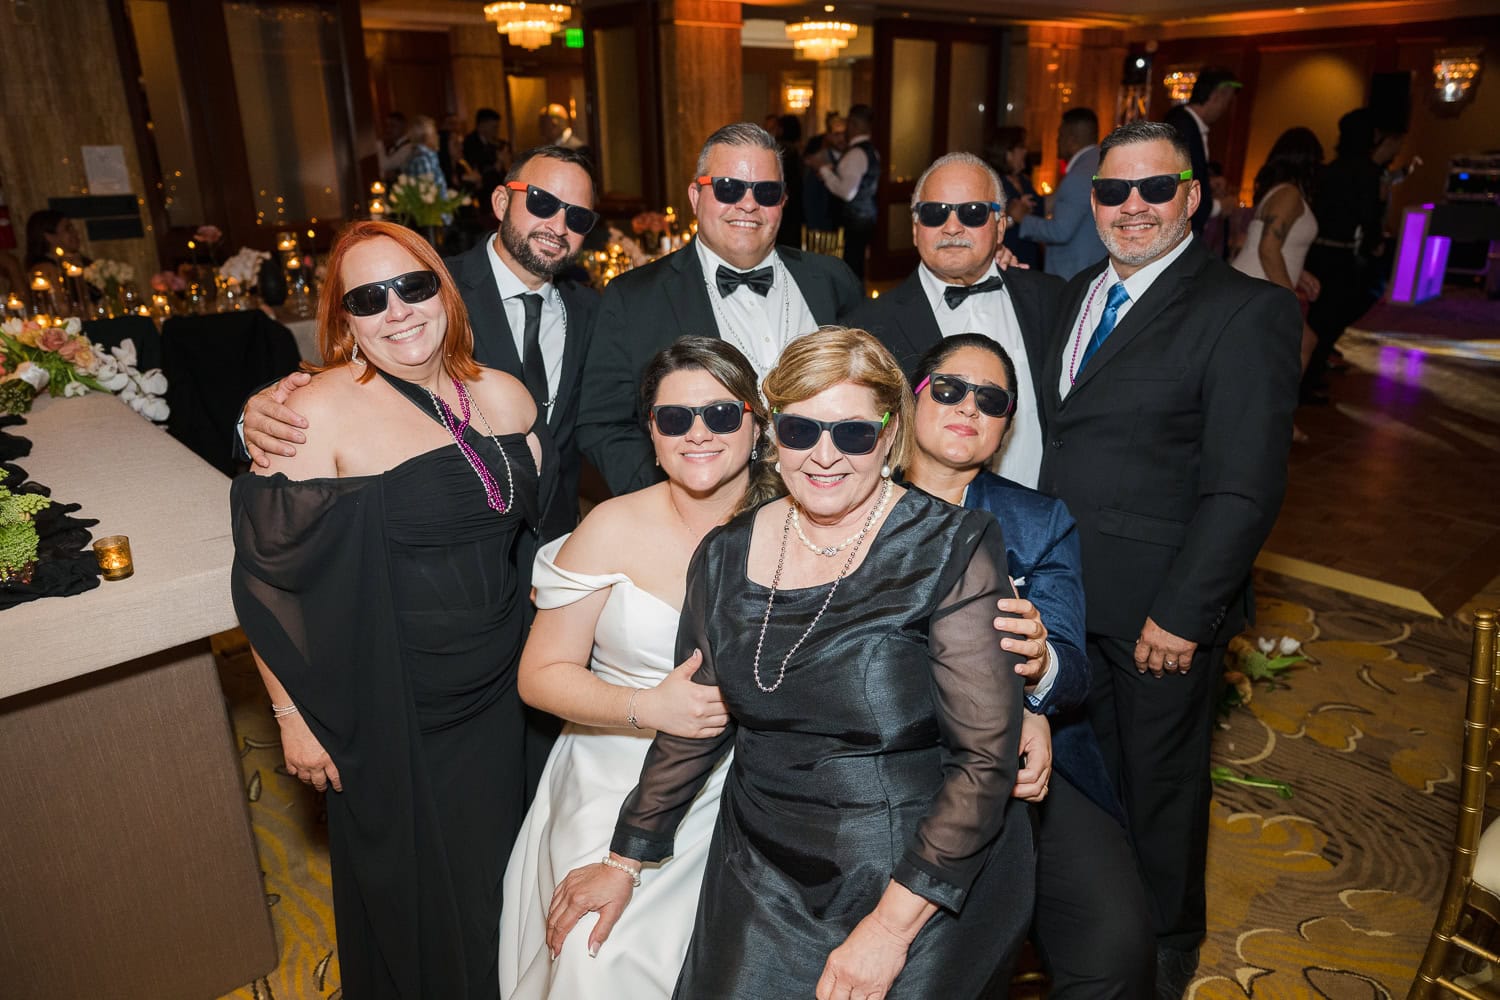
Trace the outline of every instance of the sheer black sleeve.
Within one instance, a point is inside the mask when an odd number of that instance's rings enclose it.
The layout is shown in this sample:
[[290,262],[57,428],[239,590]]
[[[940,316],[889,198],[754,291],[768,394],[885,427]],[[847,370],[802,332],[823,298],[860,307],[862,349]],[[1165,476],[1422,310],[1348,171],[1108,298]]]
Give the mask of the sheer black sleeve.
[[[658,732],[646,756],[638,784],[623,804],[611,844],[613,852],[645,862],[656,862],[672,855],[675,831],[716,764],[732,748],[737,728],[732,718],[721,735],[696,740]],[[676,662],[681,663],[696,649],[701,650],[704,660],[693,678],[697,684],[717,685],[714,655],[708,639],[707,624],[713,605],[709,551],[720,532],[716,530],[705,537],[690,565],[676,645]]]
[[992,517],[975,518],[976,536],[969,546],[955,546],[951,560],[972,552],[932,618],[929,639],[933,700],[944,749],[943,782],[893,874],[894,880],[943,908],[958,912],[1001,827],[1016,779],[1023,700],[1022,681],[1014,669],[1022,658],[999,647],[993,628],[996,600],[1015,594],[1006,574],[1006,551],[1000,528]]

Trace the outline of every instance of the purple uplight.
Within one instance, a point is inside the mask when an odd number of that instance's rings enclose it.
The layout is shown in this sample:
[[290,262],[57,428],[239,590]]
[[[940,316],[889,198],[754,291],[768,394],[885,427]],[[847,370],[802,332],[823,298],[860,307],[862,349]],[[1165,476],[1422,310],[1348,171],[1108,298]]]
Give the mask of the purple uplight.
[[1423,247],[1427,232],[1429,216],[1423,209],[1408,209],[1404,214],[1399,240],[1395,271],[1390,294],[1390,302],[1411,305],[1420,300],[1417,285]]
[[1431,236],[1426,241],[1422,258],[1421,274],[1415,292],[1415,301],[1425,301],[1440,295],[1451,243],[1450,238],[1445,236]]

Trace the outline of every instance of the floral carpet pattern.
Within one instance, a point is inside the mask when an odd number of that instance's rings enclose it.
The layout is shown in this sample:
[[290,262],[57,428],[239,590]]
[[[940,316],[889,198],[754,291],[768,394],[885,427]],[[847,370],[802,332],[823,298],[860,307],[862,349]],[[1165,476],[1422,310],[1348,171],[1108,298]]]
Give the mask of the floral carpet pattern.
[[[1289,782],[1294,797],[1287,801],[1268,789],[1222,784],[1213,802],[1208,867],[1209,927],[1191,1000],[1255,1000],[1403,998],[1426,943],[1443,885],[1456,818],[1457,776],[1472,607],[1438,621],[1278,575],[1257,574],[1258,615],[1253,637],[1297,637],[1310,659],[1292,670],[1276,690],[1257,685],[1251,703],[1228,714],[1215,741],[1215,762],[1243,774]],[[271,974],[228,995],[235,1000],[341,1000],[322,799],[284,772],[274,723],[249,654],[232,639],[219,645],[221,672],[243,761],[246,790],[283,960]],[[1494,583],[1478,605],[1500,606]]]

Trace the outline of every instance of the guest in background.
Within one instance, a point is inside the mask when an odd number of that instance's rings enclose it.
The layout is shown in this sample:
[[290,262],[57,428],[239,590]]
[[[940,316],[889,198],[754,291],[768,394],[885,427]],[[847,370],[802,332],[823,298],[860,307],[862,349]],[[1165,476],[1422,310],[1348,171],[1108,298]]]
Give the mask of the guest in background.
[[1308,308],[1307,323],[1318,339],[1305,368],[1301,390],[1303,402],[1327,402],[1326,379],[1329,359],[1345,329],[1364,315],[1378,299],[1387,247],[1384,230],[1385,201],[1384,160],[1393,155],[1400,139],[1377,133],[1374,115],[1368,108],[1359,108],[1344,115],[1339,122],[1339,137],[1334,160],[1319,172],[1311,201],[1318,229],[1305,266],[1321,283],[1320,295]]
[[709,136],[700,152],[687,196],[699,225],[698,236],[682,249],[618,276],[605,289],[587,357],[578,422],[578,444],[616,495],[647,486],[660,479],[639,405],[640,377],[651,358],[682,335],[714,335],[735,345],[761,374],[775,366],[785,346],[801,335],[848,315],[862,299],[858,282],[843,261],[774,244],[785,199],[780,152],[773,138],[754,122],[725,125]]
[[320,432],[296,452],[235,481],[231,498],[236,555],[231,581],[236,612],[253,648],[280,728],[288,773],[325,792],[339,957],[346,996],[366,998],[435,997],[494,1000],[503,865],[524,814],[523,719],[514,681],[527,615],[530,566],[517,557],[540,521],[541,472],[554,473],[538,409],[520,381],[475,363],[467,315],[457,290],[432,247],[408,228],[364,220],[345,229],[333,248],[319,306],[319,344],[324,361],[297,400]]
[[414,120],[408,133],[411,151],[401,172],[412,179],[428,179],[439,185],[445,185],[445,178],[438,154],[439,139],[435,121],[430,116],[420,115]]
[[497,170],[502,173],[508,171],[510,164],[510,153],[508,143],[499,137],[502,118],[499,112],[491,108],[480,108],[475,115],[475,128],[463,139],[463,158],[480,176],[488,171]]
[[993,622],[998,599],[1012,596],[1000,526],[991,516],[954,507],[891,482],[890,469],[911,459],[912,398],[895,358],[863,331],[827,327],[790,343],[762,388],[773,415],[780,475],[789,495],[743,515],[704,539],[690,565],[674,661],[702,654],[695,682],[718,685],[731,720],[721,734],[696,739],[658,733],[616,826],[610,854],[562,879],[549,914],[548,944],[557,952],[585,912],[600,912],[587,940],[590,952],[606,946],[645,864],[672,857],[679,826],[719,760],[734,748],[700,895],[695,929],[675,995],[717,998],[880,996],[972,1000],[994,979],[1003,982],[1021,942],[1032,907],[1034,849],[1030,824],[1013,798],[1024,697],[1016,668],[1024,658],[995,642]]
[[1210,127],[1222,118],[1229,108],[1242,85],[1233,72],[1224,68],[1206,67],[1199,71],[1188,101],[1168,111],[1163,121],[1177,129],[1188,146],[1194,178],[1200,182],[1203,195],[1190,224],[1195,236],[1201,235],[1209,219],[1222,215],[1226,207],[1224,192],[1214,192],[1210,185],[1208,139]]
[[636,903],[614,928],[610,947],[592,958],[582,936],[575,936],[554,958],[547,946],[547,913],[557,884],[568,871],[606,855],[620,807],[636,780],[656,730],[683,738],[708,738],[721,733],[728,719],[716,688],[693,682],[702,657],[692,655],[674,668],[673,655],[690,558],[709,531],[780,493],[780,481],[764,458],[769,420],[752,367],[733,346],[712,337],[684,337],[656,355],[645,370],[640,403],[665,481],[595,506],[576,531],[547,545],[537,556],[534,579],[539,610],[522,658],[519,687],[530,706],[567,719],[507,869],[500,949],[501,990],[508,1000],[559,1000],[611,996],[641,1000],[669,998],[690,937],[728,759],[717,765],[677,831],[673,864],[645,872]]
[[574,133],[572,125],[572,115],[563,104],[552,103],[545,106],[539,114],[538,123],[544,145],[555,145],[574,150],[588,152],[586,143]]
[[[1255,212],[1248,228],[1244,245],[1232,265],[1243,273],[1270,281],[1295,292],[1308,301],[1317,300],[1320,289],[1318,279],[1304,270],[1305,261],[1318,231],[1318,223],[1310,202],[1324,155],[1320,141],[1310,129],[1296,126],[1279,135],[1254,181]],[[1315,332],[1304,322],[1301,353],[1301,368],[1305,371],[1317,342]],[[1306,435],[1294,427],[1293,440],[1306,441]]]
[[388,185],[403,171],[407,160],[413,151],[410,140],[407,119],[402,112],[393,110],[387,116],[383,125],[382,142],[379,158],[379,167],[383,178]]
[[881,170],[881,159],[872,141],[873,113],[869,106],[861,104],[852,107],[847,117],[848,146],[835,166],[830,158],[818,168],[818,175],[830,193],[842,202],[840,217],[844,231],[844,260],[863,284],[867,251],[873,234],[878,212],[876,196]]
[[804,181],[801,166],[801,123],[797,115],[780,115],[776,135],[782,162],[782,172],[787,184],[787,196],[777,234],[777,244],[801,249],[802,243],[802,230],[804,223]]
[[1058,156],[1066,161],[1063,175],[1049,201],[1050,217],[1043,217],[1037,213],[1024,214],[1017,229],[1020,236],[1046,245],[1044,271],[1067,279],[1105,257],[1105,250],[1093,223],[1090,204],[1090,183],[1098,165],[1098,118],[1089,108],[1072,108],[1063,114],[1057,136]]
[[825,117],[825,131],[809,139],[803,151],[803,211],[805,224],[809,229],[828,232],[839,229],[838,203],[829,192],[819,173],[819,169],[824,163],[836,165],[847,144],[846,122],[838,111],[829,111]]
[[475,191],[481,176],[467,160],[462,151],[464,143],[458,131],[445,131],[439,133],[439,148],[438,152],[441,171],[447,187],[451,190]]
[[75,221],[60,211],[38,210],[28,216],[26,226],[26,250],[24,265],[27,274],[39,273],[58,289],[64,277],[60,262],[65,260],[81,267],[89,264],[92,260],[81,253],[81,240]]
[[993,515],[1005,531],[1008,573],[1020,599],[1000,602],[999,609],[1021,617],[997,619],[996,625],[1013,629],[1029,626],[1025,639],[1006,638],[1006,648],[1021,652],[1027,640],[1041,645],[1039,679],[1027,696],[1029,710],[1044,713],[1053,725],[1053,773],[1048,796],[1036,807],[1040,817],[1036,909],[1031,933],[1051,978],[1049,997],[1136,1000],[1151,995],[1156,954],[1144,892],[1102,754],[1083,707],[1091,675],[1085,647],[1084,597],[1077,526],[1063,503],[986,470],[1006,438],[1016,409],[1033,405],[1033,396],[1017,391],[1016,367],[1003,347],[984,335],[966,332],[939,342],[915,366],[915,450],[904,474],[913,486],[953,504]]
[[999,175],[1003,184],[1004,199],[1011,224],[1006,229],[1003,244],[1015,257],[1017,262],[1029,268],[1038,268],[1041,264],[1041,246],[1036,241],[1022,237],[1016,224],[1034,209],[1038,203],[1038,197],[1032,185],[1027,164],[1026,130],[1017,125],[998,128],[986,148],[984,159]]

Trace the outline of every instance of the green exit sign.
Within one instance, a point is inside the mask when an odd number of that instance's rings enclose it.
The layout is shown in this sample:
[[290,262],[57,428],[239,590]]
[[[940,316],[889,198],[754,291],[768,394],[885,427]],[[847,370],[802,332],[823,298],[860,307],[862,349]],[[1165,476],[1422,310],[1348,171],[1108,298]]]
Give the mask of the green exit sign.
[[565,31],[565,47],[572,49],[580,49],[584,47],[584,33],[582,28],[567,28]]

